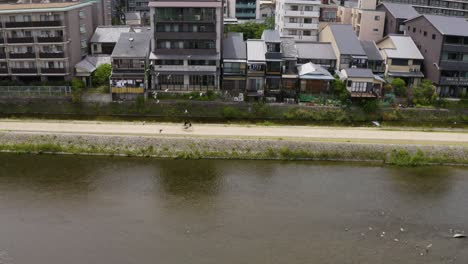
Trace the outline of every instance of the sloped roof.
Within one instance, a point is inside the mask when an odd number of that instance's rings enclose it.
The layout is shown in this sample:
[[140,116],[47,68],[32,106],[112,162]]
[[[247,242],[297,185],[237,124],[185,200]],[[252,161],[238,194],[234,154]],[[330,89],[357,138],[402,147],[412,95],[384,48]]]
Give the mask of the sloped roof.
[[336,60],[336,56],[333,50],[331,43],[321,42],[298,42],[297,41],[296,46],[298,53],[298,58],[305,59],[321,59]]
[[251,40],[247,40],[247,59],[250,61],[265,61],[266,46],[264,41],[263,40],[259,40],[249,39]]
[[338,48],[341,54],[356,55],[360,55],[364,56],[366,54],[361,45],[361,43],[358,39],[352,28],[352,25],[342,24],[330,24],[329,26],[334,37]]
[[412,5],[395,3],[382,3],[381,6],[384,6],[388,11],[391,15],[397,19],[408,19],[413,18],[419,15],[419,13],[414,9]]
[[269,42],[280,43],[281,41],[280,35],[278,31],[276,30],[264,30],[262,34],[261,39],[265,41],[265,42]]
[[115,43],[117,42],[119,38],[121,33],[131,32],[129,31],[131,30],[129,26],[101,26],[97,27],[90,41],[92,43]]
[[332,80],[334,79],[332,75],[324,68],[321,66],[310,62],[299,66],[297,66],[298,72],[299,77],[305,79],[311,79],[328,80]]
[[298,56],[298,51],[296,47],[296,43],[294,39],[292,38],[281,38],[282,53],[282,57],[285,58],[297,58]]
[[83,71],[90,73],[95,72],[96,68],[103,64],[110,64],[111,62],[111,57],[109,56],[100,55],[98,56],[87,56],[82,60],[75,65],[75,68],[77,68]]
[[141,58],[146,57],[149,52],[150,46],[150,40],[151,36],[149,32],[143,32],[139,33],[133,32],[126,33],[122,33],[112,53],[111,57],[118,57],[137,58]]
[[368,60],[373,61],[383,61],[383,59],[374,41],[363,41],[365,40],[361,41],[361,44],[368,58]]
[[443,16],[431,15],[423,15],[407,20],[406,22],[423,17],[429,21],[440,33],[444,35],[463,36],[468,36],[468,22],[464,18],[456,17]]
[[222,50],[223,59],[235,59],[246,60],[247,58],[247,50],[246,43],[243,39],[243,33],[240,33],[230,32],[223,42],[223,52]]
[[392,58],[410,59],[414,59],[423,60],[424,58],[419,50],[410,36],[398,35],[389,35],[384,39],[390,39],[393,44],[394,48],[382,48],[382,51],[386,53],[387,57]]
[[125,15],[125,20],[141,20],[141,14],[138,12],[126,12]]
[[371,69],[359,68],[350,68],[346,69],[342,69],[344,70],[348,78],[374,78],[374,75]]

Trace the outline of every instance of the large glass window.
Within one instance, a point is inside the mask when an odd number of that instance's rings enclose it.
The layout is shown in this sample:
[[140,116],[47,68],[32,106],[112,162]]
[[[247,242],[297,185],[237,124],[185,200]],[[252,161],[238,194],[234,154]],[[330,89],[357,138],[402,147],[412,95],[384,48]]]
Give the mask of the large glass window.
[[409,65],[408,62],[408,60],[402,59],[392,59],[392,65],[402,66],[406,66]]
[[191,85],[210,86],[214,86],[214,83],[215,79],[213,75],[190,75],[189,80]]

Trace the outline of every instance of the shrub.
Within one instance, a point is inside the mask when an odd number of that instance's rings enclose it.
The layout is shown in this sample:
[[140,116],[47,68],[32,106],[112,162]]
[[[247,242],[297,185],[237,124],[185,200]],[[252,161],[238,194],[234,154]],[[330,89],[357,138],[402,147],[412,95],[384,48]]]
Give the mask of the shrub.
[[360,105],[365,113],[368,114],[375,114],[380,113],[381,109],[380,102],[377,100],[369,99],[371,100],[367,100],[361,101]]
[[406,84],[404,80],[399,78],[396,78],[392,80],[391,85],[396,95],[402,97],[406,97],[407,95],[407,88]]
[[83,92],[83,87],[84,89],[85,85],[83,81],[77,78],[75,78],[71,81],[72,91],[72,101],[76,103],[80,102],[81,101],[81,97]]
[[237,109],[233,107],[228,106],[223,108],[222,115],[223,117],[228,119],[241,118],[243,117],[243,113]]
[[112,70],[112,66],[109,64],[103,64],[98,67],[97,68],[92,75],[92,82],[93,86],[109,85],[109,80]]
[[420,149],[415,154],[411,154],[406,150],[393,150],[390,154],[389,158],[388,163],[392,165],[403,166],[421,166],[428,165],[429,161],[429,160]]
[[421,84],[413,88],[413,103],[417,105],[425,106],[432,105],[437,97],[436,90],[434,86],[430,80],[424,79],[421,83]]
[[349,102],[349,93],[344,82],[340,80],[336,75],[335,78],[336,79],[331,82],[331,91],[334,96],[344,105],[347,105]]

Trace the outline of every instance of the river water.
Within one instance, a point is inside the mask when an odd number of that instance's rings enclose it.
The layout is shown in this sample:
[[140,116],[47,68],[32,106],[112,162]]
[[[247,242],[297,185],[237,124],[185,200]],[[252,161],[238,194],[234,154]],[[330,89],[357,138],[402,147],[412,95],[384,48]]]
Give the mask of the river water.
[[79,264],[162,263],[167,264],[294,263],[468,263],[468,239],[453,239],[449,229],[463,230],[468,233],[468,169],[456,167],[399,168],[367,164],[300,162],[189,160],[162,160],[126,158],[1,154],[0,162],[0,263]]

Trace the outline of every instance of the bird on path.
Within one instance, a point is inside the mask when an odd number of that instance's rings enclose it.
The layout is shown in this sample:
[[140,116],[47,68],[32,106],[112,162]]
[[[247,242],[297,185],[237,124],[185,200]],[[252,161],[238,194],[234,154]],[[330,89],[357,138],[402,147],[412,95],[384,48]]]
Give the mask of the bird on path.
[[164,129],[159,129],[159,133],[161,134],[163,130]]
[[378,127],[380,127],[381,126],[379,122],[377,121],[372,121],[372,124]]

